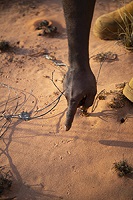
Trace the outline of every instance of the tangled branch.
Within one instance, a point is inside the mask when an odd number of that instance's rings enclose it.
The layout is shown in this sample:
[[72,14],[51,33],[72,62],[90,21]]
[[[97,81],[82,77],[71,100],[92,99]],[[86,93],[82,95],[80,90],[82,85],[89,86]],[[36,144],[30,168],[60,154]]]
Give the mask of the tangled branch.
[[[62,96],[63,94],[64,96],[64,90],[63,93],[55,83],[53,78],[54,72],[52,72],[52,78],[50,79],[51,81],[58,90],[60,93],[58,97],[46,106],[40,109],[35,110],[35,108],[36,104],[29,112],[23,110],[24,106],[31,96],[36,97],[31,93],[34,91],[30,91],[32,92],[28,94],[30,95],[26,98],[26,94],[22,90],[21,92],[24,96],[24,100],[20,104],[19,100],[21,99],[21,96],[18,96],[18,92],[19,90],[8,85],[3,83],[0,83],[0,87],[1,86],[8,89],[8,95],[7,100],[3,103],[1,103],[0,107],[4,106],[4,108],[0,113],[0,122],[3,123],[0,129],[0,138],[2,138],[5,133],[8,129],[12,122],[12,119],[16,118],[15,119],[27,121],[43,117],[44,116],[51,112],[58,104],[59,103]],[[8,109],[9,102],[10,103],[14,101],[16,101],[16,105],[11,107]],[[14,90],[15,92],[16,97],[15,98],[11,98],[11,91]],[[37,100],[36,103],[37,105]],[[39,113],[42,112],[44,113]],[[47,109],[49,110],[46,110]]]

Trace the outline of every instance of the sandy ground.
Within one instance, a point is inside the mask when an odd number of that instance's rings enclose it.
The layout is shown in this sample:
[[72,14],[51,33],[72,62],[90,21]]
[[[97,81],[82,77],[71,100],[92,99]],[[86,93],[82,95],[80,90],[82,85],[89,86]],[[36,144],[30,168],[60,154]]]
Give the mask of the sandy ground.
[[[100,100],[95,110],[89,117],[81,116],[79,110],[76,115],[71,129],[68,133],[64,130],[65,116],[67,105],[64,96],[62,96],[58,105],[51,111],[43,117],[26,121],[18,119],[13,119],[7,121],[10,125],[0,140],[0,166],[5,166],[5,170],[11,170],[12,174],[13,183],[10,191],[5,190],[2,197],[16,197],[17,200],[56,200],[60,199],[69,200],[133,200],[133,176],[119,178],[113,168],[113,163],[125,159],[133,166],[133,105],[128,102],[123,108],[115,109],[108,108],[108,100]],[[64,75],[67,70],[67,66],[56,66],[51,60],[47,60],[43,54],[45,52],[50,52],[59,60],[68,65],[67,48],[67,36],[61,1],[57,0],[22,0],[14,0],[10,1],[6,0],[0,0],[0,39],[9,41],[12,46],[16,46],[11,51],[5,52],[0,54],[0,96],[1,100],[0,107],[0,111],[6,110],[6,114],[18,114],[31,111],[33,115],[37,116],[45,113],[47,109],[34,112],[44,107],[56,99],[60,93],[50,79],[52,78],[52,72],[54,72],[54,81],[58,87],[62,90],[62,83]],[[110,51],[118,55],[118,59],[113,62],[105,62],[102,66],[101,72],[98,81],[98,92],[104,89],[108,91],[114,90],[116,84],[129,81],[133,76],[133,70],[132,53],[127,51],[115,41],[102,41],[95,37],[91,30],[90,45],[90,56],[96,55],[97,53]],[[52,36],[53,37],[38,36],[38,31],[35,31],[33,23],[40,19],[47,19],[52,21],[53,25],[57,26],[59,33]],[[112,11],[122,5],[119,1],[105,1],[98,0],[96,6],[92,26],[96,18],[102,14]],[[91,59],[91,65],[96,77],[98,76],[100,64]],[[3,118],[0,122],[1,127],[6,122]],[[120,123],[121,118],[126,119],[124,123]],[[43,52],[42,54],[33,54],[38,52]]]

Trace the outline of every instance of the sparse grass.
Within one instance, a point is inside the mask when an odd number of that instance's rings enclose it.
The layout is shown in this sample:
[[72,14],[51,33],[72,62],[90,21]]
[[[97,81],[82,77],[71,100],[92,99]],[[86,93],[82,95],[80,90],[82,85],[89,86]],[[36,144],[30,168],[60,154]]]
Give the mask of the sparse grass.
[[119,14],[122,20],[123,24],[124,25],[122,25],[118,23],[119,26],[121,30],[120,32],[122,33],[118,33],[119,37],[119,38],[124,46],[126,47],[126,49],[133,51],[133,16],[129,13],[125,11],[124,15],[122,16],[120,12]]

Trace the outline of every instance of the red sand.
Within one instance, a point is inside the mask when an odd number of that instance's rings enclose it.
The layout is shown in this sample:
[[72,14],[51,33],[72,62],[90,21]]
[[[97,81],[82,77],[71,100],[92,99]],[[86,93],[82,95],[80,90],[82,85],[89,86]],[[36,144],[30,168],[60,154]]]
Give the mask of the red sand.
[[[114,162],[118,162],[124,158],[133,166],[133,107],[130,103],[123,108],[116,110],[107,108],[107,100],[100,101],[95,111],[88,117],[82,116],[77,112],[71,129],[68,133],[64,130],[65,114],[67,106],[64,96],[62,96],[61,100],[55,109],[41,119],[36,119],[29,121],[24,121],[16,119],[12,119],[12,123],[0,141],[0,165],[5,166],[12,171],[13,177],[13,184],[9,192],[5,191],[3,197],[12,197],[16,196],[16,200],[55,200],[59,199],[70,200],[133,200],[133,177],[127,178],[119,178],[112,168]],[[61,3],[61,1],[57,0],[46,1],[48,0],[33,1],[29,0],[19,1],[0,1],[0,39],[8,40],[12,44],[17,46],[13,54],[6,52],[0,54],[0,72],[1,82],[9,85],[23,91],[29,98],[25,104],[20,110],[29,111],[33,108],[35,110],[43,107],[58,97],[59,92],[50,80],[52,72],[55,70],[54,81],[62,91],[62,80],[67,70],[66,66],[58,67],[50,60],[45,59],[42,55],[38,56],[27,56],[34,52],[38,52],[44,49],[54,54],[56,58],[67,64],[68,64],[67,49],[67,39],[65,23]],[[106,62],[103,64],[98,83],[98,92],[105,88],[108,91],[115,89],[115,84],[129,81],[133,75],[133,70],[132,53],[128,52],[124,48],[114,41],[102,41],[95,37],[91,30],[90,45],[90,52],[91,56],[96,55],[97,53],[110,51],[118,54],[118,60],[110,63]],[[39,19],[50,19],[58,29],[59,34],[52,37],[47,37],[37,36],[38,32],[34,30],[33,23]],[[114,10],[120,6],[119,1],[112,1],[108,2],[98,0],[96,5],[93,22],[100,15]],[[1,100],[5,102],[8,97],[8,89],[0,86],[0,91]],[[96,77],[97,77],[100,65],[91,58],[91,65]],[[127,118],[125,122],[121,124],[119,120],[123,117]],[[15,97],[15,92],[11,89],[11,97]],[[21,97],[19,101],[22,101],[23,94],[17,91]],[[33,90],[33,96],[28,94]],[[37,105],[35,104],[37,99]]]

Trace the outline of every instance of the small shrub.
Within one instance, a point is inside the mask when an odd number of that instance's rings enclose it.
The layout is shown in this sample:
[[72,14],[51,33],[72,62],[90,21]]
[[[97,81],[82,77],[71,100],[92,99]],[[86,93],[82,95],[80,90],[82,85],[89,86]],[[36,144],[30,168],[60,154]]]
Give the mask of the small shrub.
[[122,177],[128,175],[133,174],[133,168],[130,166],[129,165],[126,160],[121,160],[123,161],[117,162],[114,163],[114,167],[113,167],[117,173],[119,177]]
[[0,49],[1,51],[5,51],[9,49],[10,47],[10,45],[8,41],[3,40],[1,41],[0,42]]

